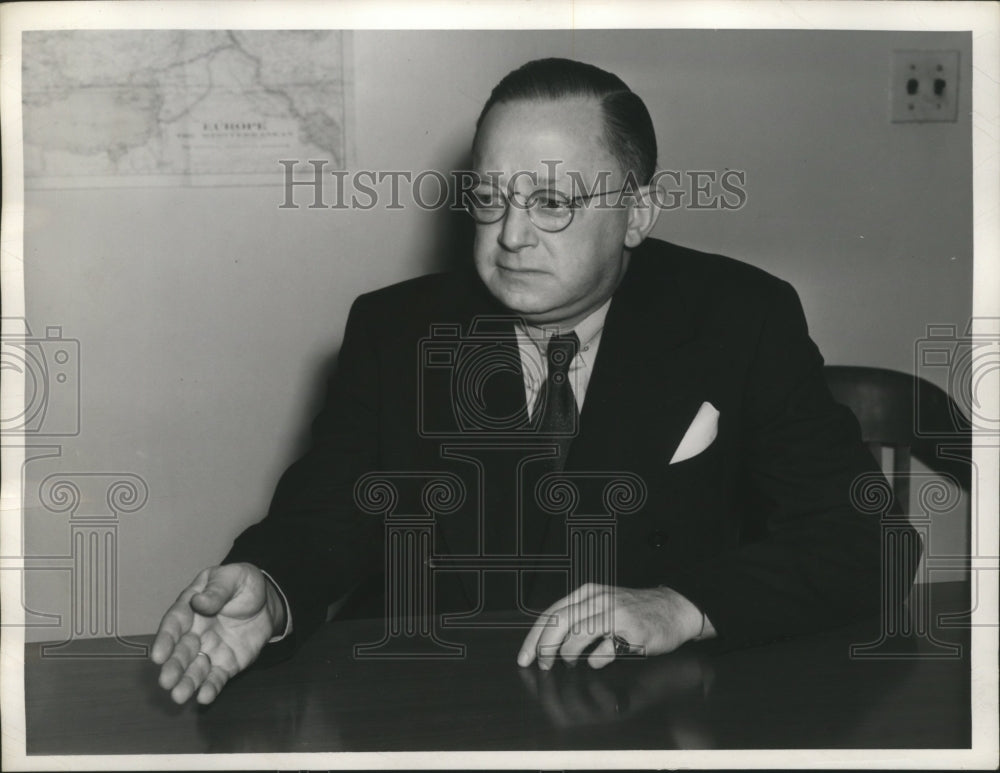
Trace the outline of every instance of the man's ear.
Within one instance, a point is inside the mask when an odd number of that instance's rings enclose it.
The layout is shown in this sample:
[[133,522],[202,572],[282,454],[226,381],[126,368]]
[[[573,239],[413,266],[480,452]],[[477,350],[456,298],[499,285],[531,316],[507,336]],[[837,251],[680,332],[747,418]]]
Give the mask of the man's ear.
[[656,204],[658,197],[652,195],[650,185],[636,188],[628,205],[628,219],[625,240],[625,246],[630,249],[636,248],[646,238],[653,228],[659,216],[661,210]]

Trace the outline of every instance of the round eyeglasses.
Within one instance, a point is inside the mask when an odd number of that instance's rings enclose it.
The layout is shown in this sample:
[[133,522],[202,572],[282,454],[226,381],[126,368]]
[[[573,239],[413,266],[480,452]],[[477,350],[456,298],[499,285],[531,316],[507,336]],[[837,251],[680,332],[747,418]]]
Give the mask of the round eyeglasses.
[[501,190],[494,188],[485,188],[466,193],[465,200],[466,209],[476,222],[483,225],[495,223],[504,218],[511,203],[515,206],[526,210],[530,221],[542,231],[554,233],[564,230],[572,223],[575,210],[579,208],[581,202],[602,195],[621,192],[626,189],[596,192],[574,197],[570,197],[558,191],[542,189],[534,191],[526,197],[516,192],[508,196]]

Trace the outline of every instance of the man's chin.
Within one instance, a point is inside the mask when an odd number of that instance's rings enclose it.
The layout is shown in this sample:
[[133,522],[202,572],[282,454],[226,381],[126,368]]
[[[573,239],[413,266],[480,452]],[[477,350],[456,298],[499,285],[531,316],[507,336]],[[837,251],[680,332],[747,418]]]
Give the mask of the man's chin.
[[525,301],[521,299],[509,299],[498,295],[499,302],[511,313],[522,317],[527,323],[542,323],[558,317],[557,309],[549,304]]
[[523,316],[531,322],[530,318],[543,317],[553,312],[558,305],[551,300],[532,292],[527,292],[522,288],[511,288],[507,282],[495,280],[487,285],[489,290],[500,303],[511,312]]

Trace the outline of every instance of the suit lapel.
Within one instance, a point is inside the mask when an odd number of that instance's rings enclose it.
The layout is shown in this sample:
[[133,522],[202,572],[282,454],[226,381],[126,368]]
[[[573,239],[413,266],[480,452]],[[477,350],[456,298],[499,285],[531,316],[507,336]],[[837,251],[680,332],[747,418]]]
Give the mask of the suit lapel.
[[[679,278],[662,256],[636,251],[627,275],[611,302],[580,420],[580,431],[571,450],[567,467],[579,470],[612,470],[620,468],[621,460],[638,456],[646,458],[663,448],[677,447],[703,398],[697,391],[700,380],[700,353],[693,347],[695,330],[690,301]],[[655,429],[654,447],[640,447],[651,434],[636,432],[636,428]]]

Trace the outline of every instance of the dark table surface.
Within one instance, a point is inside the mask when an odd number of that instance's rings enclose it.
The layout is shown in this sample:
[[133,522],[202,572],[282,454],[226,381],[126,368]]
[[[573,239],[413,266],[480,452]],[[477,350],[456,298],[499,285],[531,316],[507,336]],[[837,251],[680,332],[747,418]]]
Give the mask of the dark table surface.
[[[157,685],[158,667],[143,658],[50,657],[36,644],[26,645],[25,678],[28,754],[69,754],[481,750],[824,748],[969,748],[971,736],[968,628],[919,629],[886,642],[879,657],[850,657],[850,645],[879,640],[882,621],[866,621],[833,631],[727,653],[714,643],[691,644],[667,656],[619,661],[600,671],[560,665],[548,672],[521,668],[514,662],[524,631],[499,629],[445,630],[441,637],[467,645],[463,657],[451,659],[358,659],[352,645],[381,640],[384,624],[379,620],[348,620],[327,624],[289,660],[264,668],[254,667],[231,682],[213,706],[175,705]],[[968,610],[968,585],[947,583],[930,587],[934,613]],[[99,640],[74,643],[76,655],[106,651]],[[948,641],[960,647],[951,653],[941,645]],[[135,637],[133,641],[150,644],[153,637]]]

